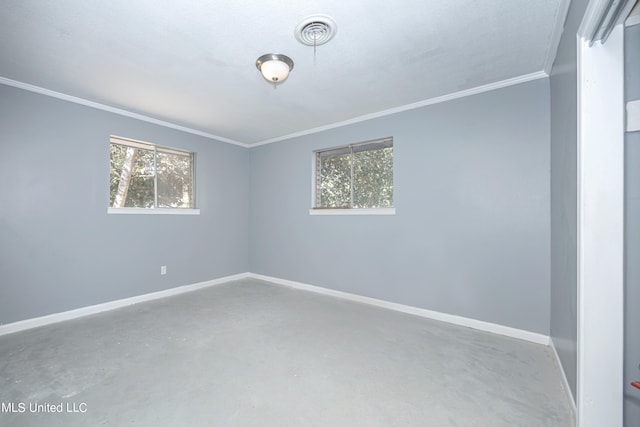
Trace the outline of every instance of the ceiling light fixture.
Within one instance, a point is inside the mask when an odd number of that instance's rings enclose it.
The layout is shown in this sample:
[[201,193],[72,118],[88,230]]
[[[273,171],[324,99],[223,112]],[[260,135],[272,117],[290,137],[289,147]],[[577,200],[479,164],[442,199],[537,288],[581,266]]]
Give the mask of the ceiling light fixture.
[[266,81],[274,85],[274,87],[282,83],[287,79],[290,72],[294,66],[293,60],[287,56],[282,54],[275,54],[271,53],[260,56],[256,61],[256,66]]

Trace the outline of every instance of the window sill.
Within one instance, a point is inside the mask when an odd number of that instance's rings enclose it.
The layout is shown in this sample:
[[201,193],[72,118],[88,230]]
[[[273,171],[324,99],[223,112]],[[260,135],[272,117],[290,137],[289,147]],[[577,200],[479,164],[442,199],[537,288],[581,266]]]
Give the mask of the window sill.
[[364,208],[344,209],[315,209],[311,208],[309,212],[310,215],[395,215],[395,208],[374,208],[368,209]]
[[145,214],[158,215],[158,214],[165,215],[200,215],[200,209],[193,209],[171,208],[115,208],[109,207],[107,213],[110,214],[140,214],[147,215]]

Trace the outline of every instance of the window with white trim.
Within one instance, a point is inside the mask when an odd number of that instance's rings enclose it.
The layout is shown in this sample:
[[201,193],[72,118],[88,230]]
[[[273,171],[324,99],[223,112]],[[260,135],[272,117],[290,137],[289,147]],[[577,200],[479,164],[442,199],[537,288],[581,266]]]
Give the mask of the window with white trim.
[[120,137],[110,136],[110,195],[109,204],[110,208],[177,209],[195,209],[194,172],[194,153],[178,149],[160,146],[155,144]]
[[314,200],[313,210],[368,209],[393,208],[393,138],[386,138],[317,151],[314,153],[315,159]]

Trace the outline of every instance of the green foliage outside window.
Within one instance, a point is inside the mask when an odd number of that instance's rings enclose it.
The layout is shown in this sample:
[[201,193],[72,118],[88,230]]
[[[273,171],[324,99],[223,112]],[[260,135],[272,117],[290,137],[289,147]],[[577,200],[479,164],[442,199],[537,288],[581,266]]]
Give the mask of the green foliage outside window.
[[383,143],[372,143],[360,146],[345,147],[316,153],[317,166],[316,208],[384,208],[393,206],[393,148],[390,142]]
[[140,143],[129,145],[112,142],[110,146],[110,194],[109,207],[158,208],[194,208],[193,185],[193,157],[192,153],[158,147],[148,143],[149,149]]

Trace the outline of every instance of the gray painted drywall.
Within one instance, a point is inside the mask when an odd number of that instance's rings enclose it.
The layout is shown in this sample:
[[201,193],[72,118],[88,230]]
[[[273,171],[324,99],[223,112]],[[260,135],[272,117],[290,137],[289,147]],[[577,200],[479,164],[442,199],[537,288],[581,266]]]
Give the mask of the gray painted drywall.
[[640,100],[640,43],[640,25],[636,25],[625,29],[625,101],[631,101]]
[[[640,381],[640,309],[640,243],[640,131],[626,133],[625,138],[625,334],[624,355],[625,377],[624,425],[628,427],[637,427],[640,423],[640,390],[631,387],[629,383],[633,380]],[[625,100],[630,101],[640,99],[640,25],[625,29]]]
[[[0,84],[0,137],[2,152],[0,159],[0,180],[2,184],[0,210],[0,324],[7,323],[240,273],[248,271],[248,150],[186,133],[10,87]],[[148,215],[108,215],[109,177],[109,134],[113,134],[196,151],[197,203],[201,210],[200,216]],[[167,265],[168,275],[160,276],[160,265]]]
[[[253,272],[472,318],[545,334],[549,329],[549,90],[547,78],[526,83],[260,147],[251,149],[250,267]],[[394,136],[394,156],[395,216],[310,216],[312,150],[388,136]]]
[[564,30],[550,77],[551,153],[551,285],[550,332],[573,396],[576,397],[577,353],[577,67],[576,34],[583,17],[588,0],[572,0]]

